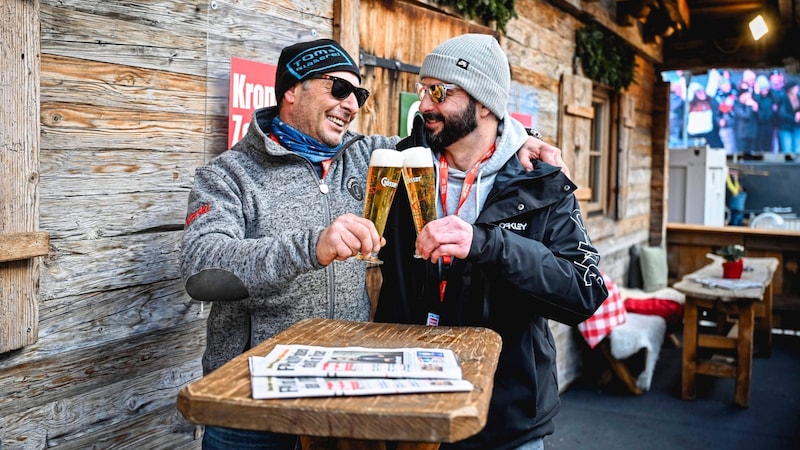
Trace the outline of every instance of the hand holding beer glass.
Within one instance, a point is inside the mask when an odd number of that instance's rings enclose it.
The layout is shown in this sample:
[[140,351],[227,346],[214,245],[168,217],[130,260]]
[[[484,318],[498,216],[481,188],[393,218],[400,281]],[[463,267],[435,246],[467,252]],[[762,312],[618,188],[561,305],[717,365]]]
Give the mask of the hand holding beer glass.
[[[366,191],[363,216],[374,223],[379,236],[383,237],[389,211],[401,176],[404,158],[401,152],[391,149],[375,149],[371,155],[366,183]],[[383,262],[374,255],[363,255],[359,253],[356,257],[360,259],[378,264]]]
[[[437,219],[435,178],[433,158],[429,148],[421,147],[414,147],[403,151],[403,178],[411,207],[413,220],[417,235],[421,232],[423,227],[429,222]],[[414,258],[422,258],[415,251]]]

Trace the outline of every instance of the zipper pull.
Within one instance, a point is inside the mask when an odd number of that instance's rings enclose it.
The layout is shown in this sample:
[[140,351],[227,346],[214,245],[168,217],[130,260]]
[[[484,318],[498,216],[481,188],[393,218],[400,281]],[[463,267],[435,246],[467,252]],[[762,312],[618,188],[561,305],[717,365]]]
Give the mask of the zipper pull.
[[332,159],[328,159],[321,162],[322,168],[322,174],[321,178],[319,182],[319,188],[322,194],[327,194],[329,191],[329,187],[325,184],[324,180],[327,175],[329,170],[332,163]]

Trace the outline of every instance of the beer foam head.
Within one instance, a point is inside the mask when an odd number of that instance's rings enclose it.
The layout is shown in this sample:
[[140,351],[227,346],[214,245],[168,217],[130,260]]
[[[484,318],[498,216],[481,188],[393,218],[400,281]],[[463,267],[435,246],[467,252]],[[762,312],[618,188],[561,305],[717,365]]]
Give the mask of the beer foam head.
[[379,167],[402,167],[403,165],[404,158],[402,153],[393,149],[376,149],[372,152],[369,165]]
[[431,150],[425,147],[412,147],[402,152],[404,159],[404,167],[415,167],[419,168],[424,167],[434,167]]

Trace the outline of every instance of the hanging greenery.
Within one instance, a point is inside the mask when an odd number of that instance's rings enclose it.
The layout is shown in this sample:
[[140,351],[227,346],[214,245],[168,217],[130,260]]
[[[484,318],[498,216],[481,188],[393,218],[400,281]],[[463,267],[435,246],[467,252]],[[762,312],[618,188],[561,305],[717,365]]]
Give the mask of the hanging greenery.
[[500,31],[505,32],[505,26],[510,19],[518,17],[515,10],[515,0],[483,0],[479,1],[471,0],[436,0],[438,4],[454,7],[460,13],[471,19],[480,19],[484,24],[489,25],[495,21]]
[[596,22],[591,22],[576,31],[576,56],[580,58],[581,64],[585,75],[596,81],[610,86],[617,92],[627,88],[634,80],[634,73],[636,66],[634,49],[619,37],[601,26]]

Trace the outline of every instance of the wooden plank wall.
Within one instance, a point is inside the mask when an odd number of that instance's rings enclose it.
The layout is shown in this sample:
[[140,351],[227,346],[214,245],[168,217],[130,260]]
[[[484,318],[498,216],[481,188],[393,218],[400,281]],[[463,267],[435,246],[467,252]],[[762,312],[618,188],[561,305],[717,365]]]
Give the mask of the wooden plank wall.
[[[5,448],[199,448],[194,427],[184,422],[173,406],[178,389],[200,375],[207,309],[186,297],[178,273],[179,240],[194,168],[226,148],[228,57],[233,56],[275,64],[281,48],[296,41],[333,36],[334,22],[341,33],[357,24],[334,21],[334,8],[359,17],[359,38],[346,34],[368,53],[417,65],[440,40],[467,31],[488,31],[484,26],[439,13],[432,1],[408,2],[395,1],[231,0],[202,1],[152,0],[117,1],[41,0],[41,80],[40,229],[51,233],[50,254],[45,258],[38,291],[39,341],[18,351],[0,354],[0,437]],[[573,72],[574,31],[581,21],[545,0],[518,0],[519,18],[510,22],[501,43],[508,53],[514,80],[537,90],[539,106],[538,125],[547,141],[558,145],[560,77]],[[603,257],[602,268],[614,277],[624,274],[630,245],[647,241],[650,202],[652,83],[656,73],[651,58],[641,58],[630,94],[636,97],[626,214],[622,219],[591,218],[586,222]],[[408,90],[416,77],[364,66],[365,84],[375,93],[359,122],[360,132],[396,134],[396,118],[390,117],[398,90]],[[575,353],[559,355],[560,373],[576,368]]]
[[179,243],[194,169],[211,156],[226,149],[228,60],[231,55],[274,64],[282,47],[299,40],[331,36],[332,11],[330,5],[312,1],[215,1],[211,10],[207,1],[146,0],[122,1],[41,0],[41,203],[40,228],[51,233],[51,251],[44,261],[39,288],[39,341],[18,351],[0,355],[0,438],[6,448],[199,448],[194,426],[186,423],[174,407],[176,393],[186,383],[201,376],[200,360],[204,346],[207,305],[203,308],[184,294],[178,271]]
[[[494,34],[492,29],[451,16],[425,6],[396,1],[362,0],[359,18],[360,48],[366,53],[417,67],[421,66],[425,56],[439,43],[451,37],[465,33],[475,33]],[[417,73],[389,69],[362,64],[363,84],[371,93],[370,100],[360,112],[358,118],[359,132],[367,134],[399,135],[399,93],[404,92],[413,92],[415,82],[420,80]]]

